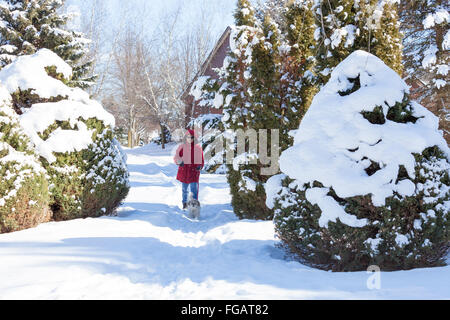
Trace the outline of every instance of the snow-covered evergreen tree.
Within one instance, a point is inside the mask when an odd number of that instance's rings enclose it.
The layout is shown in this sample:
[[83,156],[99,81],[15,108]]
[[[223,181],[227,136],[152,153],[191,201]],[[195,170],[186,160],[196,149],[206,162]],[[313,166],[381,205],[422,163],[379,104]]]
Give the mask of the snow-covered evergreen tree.
[[[262,110],[263,104],[257,99],[262,95],[261,91],[256,92],[258,84],[255,75],[260,81],[263,75],[254,65],[261,63],[261,59],[268,58],[265,62],[271,65],[264,65],[267,70],[273,68],[273,61],[263,52],[267,49],[265,45],[266,38],[259,21],[254,16],[254,10],[246,0],[238,1],[238,6],[235,13],[235,21],[236,25],[232,27],[230,38],[231,53],[226,58],[222,74],[223,84],[218,92],[223,96],[224,108],[224,114],[223,121],[225,130],[231,130],[232,134],[228,138],[228,144],[232,146],[232,150],[227,150],[234,153],[236,157],[233,159],[233,163],[227,163],[227,178],[230,185],[232,197],[232,204],[236,215],[242,218],[256,218],[263,219],[270,215],[264,203],[265,194],[261,183],[258,179],[259,172],[256,164],[258,160],[257,151],[247,144],[249,137],[243,137],[243,141],[237,141],[236,132],[246,133],[250,130],[257,130],[255,116],[259,117],[258,110]],[[272,76],[266,75],[265,83],[272,81]]]
[[72,74],[72,68],[54,53],[47,49],[42,49],[32,55],[21,56],[0,71],[0,81],[12,95],[15,109],[21,112],[20,122],[23,129],[33,144],[49,177],[50,203],[54,220],[64,220],[76,218],[93,217],[112,213],[128,193],[128,173],[125,162],[125,157],[118,142],[114,139],[113,130],[115,121],[113,116],[105,111],[99,103],[90,99],[88,94],[79,88],[71,88],[66,85]]
[[450,6],[448,2],[440,0],[425,0],[409,1],[401,0],[400,15],[402,26],[402,30],[405,35],[404,42],[404,56],[406,77],[412,79],[420,80],[422,84],[415,94],[419,97],[418,101],[426,106],[436,114],[440,119],[441,127],[444,131],[447,141],[450,141],[450,129],[449,122],[450,118],[449,103],[449,91],[450,39],[450,13],[449,15]]
[[375,55],[381,59],[390,67],[401,74],[402,70],[401,59],[402,55],[401,38],[396,8],[396,0],[315,0],[314,10],[316,17],[316,25],[315,38],[318,44],[317,53],[317,73],[319,77],[319,84],[324,85],[328,80],[333,69],[350,54],[357,50],[365,50]]
[[[223,132],[222,115],[218,114],[205,114],[189,122],[188,128],[194,130],[199,135],[198,142],[204,151],[204,155],[205,161],[204,170],[210,173],[216,173],[221,174],[225,172],[223,145],[223,139],[222,134]],[[218,143],[223,147],[218,150],[216,147],[215,143]],[[203,103],[205,100],[201,100]],[[216,139],[220,139],[217,142]]]
[[73,74],[71,79],[68,84],[73,87],[88,88],[96,78],[88,75],[92,64],[92,60],[87,62],[82,59],[86,53],[88,41],[82,33],[68,30],[65,27],[71,15],[60,13],[65,0],[5,0],[0,5],[0,68],[14,61],[18,56],[31,54],[42,48],[50,49],[68,63],[73,69]]
[[271,19],[280,26],[281,29],[284,28],[286,22],[284,18],[286,12],[288,7],[295,2],[299,3],[301,1],[287,0],[259,0],[255,6],[255,15],[259,20],[263,21],[265,16],[269,15]]
[[[275,129],[279,128],[282,110],[279,92],[280,87],[278,66],[279,60],[278,50],[280,45],[280,32],[277,25],[267,14],[262,23],[256,29],[255,37],[251,44],[245,45],[251,53],[249,67],[244,74],[244,81],[247,88],[247,101],[240,111],[241,118],[234,119],[233,128],[247,134],[239,139],[238,131],[236,154],[233,164],[229,166],[228,175],[232,196],[232,204],[235,212],[240,218],[251,219],[272,219],[272,214],[265,204],[265,195],[264,184],[269,177],[261,173],[262,166],[258,151],[252,143],[258,139],[259,149],[263,141],[258,136],[259,130]],[[270,145],[271,139],[269,135],[266,144],[267,150],[271,151]]]
[[161,131],[158,137],[152,140],[156,143],[156,144],[161,145],[164,150],[165,148],[165,147],[168,143],[172,142],[172,136],[169,127],[165,124],[160,124]]
[[51,213],[49,207],[49,199],[48,184],[46,178],[46,172],[40,162],[32,144],[20,126],[18,117],[12,107],[12,100],[10,95],[4,87],[0,87],[0,233],[19,231],[23,229],[34,227],[41,223],[50,221],[51,217]]
[[[267,139],[267,150],[278,153],[285,150],[292,145],[291,131],[298,128],[299,123],[308,108],[315,93],[314,77],[312,71],[314,64],[314,19],[311,9],[312,1],[293,2],[290,6],[285,2],[280,5],[278,18],[281,22],[281,26],[272,19],[273,11],[268,11],[263,21],[259,23],[259,29],[257,39],[251,43],[252,58],[246,82],[249,87],[250,93],[245,120],[248,129],[259,130],[279,130],[279,141],[274,146],[269,131]],[[236,181],[233,206],[238,216],[245,218],[253,218],[272,219],[273,211],[266,208],[265,203],[266,197],[264,186],[270,175],[262,171],[262,160],[259,155],[247,149],[248,155],[239,158],[233,165],[233,169],[229,171],[230,182]],[[259,135],[259,144],[264,143]],[[253,160],[256,164],[248,164]],[[272,154],[268,155],[273,159]]]
[[255,26],[256,21],[254,8],[251,4],[249,0],[238,0],[237,3],[237,7],[234,13],[235,25],[238,26]]
[[282,152],[292,145],[293,140],[290,135],[291,131],[297,129],[300,122],[310,105],[313,97],[317,92],[316,77],[313,73],[314,65],[314,51],[316,44],[314,37],[315,26],[314,25],[314,16],[311,9],[313,1],[306,0],[301,2],[295,2],[287,7],[283,18],[286,29],[282,30],[283,38],[283,42],[279,49],[280,61],[279,81],[280,85],[281,107],[281,122],[276,127],[280,129],[280,147]]
[[226,98],[222,101],[224,109],[224,119],[225,130],[230,129],[234,130],[239,128],[246,127],[246,111],[249,104],[250,94],[247,81],[250,75],[250,65],[252,61],[252,48],[253,42],[256,38],[258,30],[256,26],[256,20],[254,16],[254,10],[248,0],[239,0],[237,8],[234,15],[235,19],[235,26],[232,27],[230,38],[230,52],[225,59],[223,68],[220,75],[223,84],[219,90],[219,94]]
[[450,151],[438,128],[438,119],[424,107],[409,99],[409,88],[399,75],[374,56],[364,51],[356,51],[335,68],[329,81],[315,97],[296,134],[294,145],[281,155],[280,164],[283,174],[271,178],[267,184],[268,206],[275,209],[275,230],[285,246],[303,262],[319,268],[337,271],[366,270],[370,265],[378,265],[383,270],[391,270],[444,265],[449,246],[450,234]]

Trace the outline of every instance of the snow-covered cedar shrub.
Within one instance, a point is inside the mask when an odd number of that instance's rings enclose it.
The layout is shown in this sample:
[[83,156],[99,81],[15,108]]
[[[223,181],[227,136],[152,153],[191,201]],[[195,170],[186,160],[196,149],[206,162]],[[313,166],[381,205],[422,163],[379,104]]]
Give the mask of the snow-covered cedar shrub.
[[296,134],[294,145],[281,155],[280,166],[283,174],[271,178],[266,185],[267,205],[275,210],[274,220],[276,232],[285,247],[303,262],[318,268],[336,271],[364,270],[371,265],[377,265],[383,270],[392,270],[439,266],[444,264],[449,247],[449,212],[450,206],[449,149],[438,128],[438,119],[429,111],[408,97],[409,89],[402,79],[378,58],[363,51],[356,51],[335,68],[329,81],[315,98]]
[[0,87],[0,233],[12,232],[34,227],[41,223],[50,221],[51,215],[48,205],[49,201],[48,186],[44,169],[41,165],[38,158],[28,138],[21,128],[16,114],[12,108],[12,104],[11,97],[4,87]]
[[14,97],[15,110],[19,112],[21,126],[33,144],[48,175],[50,196],[50,206],[56,221],[97,216],[111,214],[128,193],[129,187],[125,156],[113,135],[114,117],[103,109],[99,103],[90,99],[88,94],[79,88],[70,88],[64,83],[71,78],[71,67],[54,53],[47,49],[42,49],[33,55],[20,57],[0,71],[0,80]]
[[[223,115],[208,113],[193,119],[189,122],[188,127],[202,133],[200,138],[200,142],[204,151],[205,159],[205,170],[210,173],[223,174],[227,173],[227,167],[225,163],[225,154],[224,150],[216,152],[216,143],[223,144],[224,140],[223,132],[224,133]],[[224,97],[221,92],[228,84],[222,79],[215,79],[208,76],[200,76],[193,84],[190,93],[198,105],[204,110],[210,111],[214,109],[219,109],[224,107]],[[216,70],[220,73],[222,71]]]
[[[240,130],[247,133],[250,128],[257,132],[261,129],[273,129],[270,125],[278,115],[268,107],[275,105],[276,95],[272,96],[272,90],[276,90],[274,72],[274,52],[277,48],[271,45],[265,46],[260,42],[271,42],[275,37],[266,38],[269,30],[247,25],[238,25],[238,20],[235,26],[231,27],[230,44],[231,50],[224,63],[223,73],[225,82],[219,91],[223,96],[224,106],[223,104],[224,115],[222,121],[226,131],[236,132]],[[232,204],[235,214],[241,219],[271,220],[273,216],[272,211],[267,208],[265,204],[266,199],[264,185],[269,176],[261,174],[261,163],[258,152],[252,148],[247,136],[239,143],[233,138],[227,141],[231,147],[231,151],[236,155],[232,164],[227,162],[227,180],[230,186],[230,192],[232,196]],[[238,146],[244,146],[243,150],[238,150]],[[270,136],[267,141],[272,141]],[[239,13],[239,7],[235,14]],[[265,82],[262,77],[266,78]]]
[[216,153],[216,147],[214,143],[215,142],[223,144],[224,139],[220,140],[223,133],[222,115],[216,114],[204,114],[190,121],[188,125],[188,128],[196,130],[196,132],[200,133],[198,142],[204,151],[205,159],[205,163],[204,170],[210,173],[218,173],[220,174],[225,173],[225,153],[221,151]]
[[162,126],[161,124],[161,132],[159,136],[153,139],[152,138],[152,142],[158,145],[163,145],[163,141],[164,143],[164,145],[169,143],[172,142],[172,135],[168,126],[163,124]]
[[14,61],[19,56],[32,54],[42,48],[46,48],[52,51],[73,67],[72,76],[68,84],[73,87],[87,88],[93,85],[96,78],[92,73],[93,60],[87,57],[90,41],[80,32],[68,30],[68,24],[75,14],[64,12],[65,1],[59,0],[9,0],[0,2],[0,68]]

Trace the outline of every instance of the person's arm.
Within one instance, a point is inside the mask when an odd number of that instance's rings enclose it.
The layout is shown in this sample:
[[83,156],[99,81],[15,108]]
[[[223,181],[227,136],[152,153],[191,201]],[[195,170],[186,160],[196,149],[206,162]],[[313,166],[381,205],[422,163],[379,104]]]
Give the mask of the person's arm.
[[184,166],[184,163],[182,159],[183,153],[183,149],[181,144],[178,148],[174,157],[174,161],[176,165],[178,165],[182,167]]

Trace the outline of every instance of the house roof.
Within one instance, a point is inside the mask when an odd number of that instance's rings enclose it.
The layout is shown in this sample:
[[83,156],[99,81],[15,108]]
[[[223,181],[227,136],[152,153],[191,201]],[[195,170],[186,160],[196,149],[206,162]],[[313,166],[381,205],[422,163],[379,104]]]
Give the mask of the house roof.
[[200,76],[204,75],[208,67],[220,48],[231,32],[231,28],[229,27],[228,26],[222,35],[219,39],[214,48],[210,53],[207,59],[206,59],[198,73],[195,76],[187,88],[183,93],[181,96],[182,99],[186,99],[190,94],[190,91],[194,83]]

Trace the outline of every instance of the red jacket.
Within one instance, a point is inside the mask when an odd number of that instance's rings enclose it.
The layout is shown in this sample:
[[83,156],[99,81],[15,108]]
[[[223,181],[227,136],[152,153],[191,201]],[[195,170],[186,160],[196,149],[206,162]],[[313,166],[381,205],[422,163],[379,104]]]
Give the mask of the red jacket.
[[198,145],[193,143],[189,144],[185,143],[178,147],[174,159],[175,163],[178,165],[183,161],[184,165],[179,167],[177,176],[177,180],[183,183],[198,183],[200,175],[200,170],[197,170],[197,167],[203,168],[204,164],[204,157],[202,148]]

